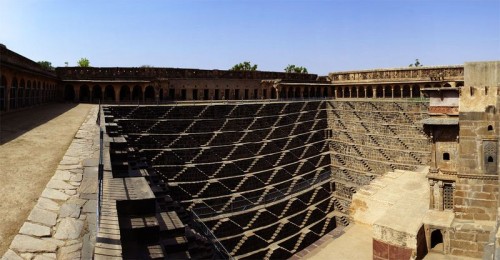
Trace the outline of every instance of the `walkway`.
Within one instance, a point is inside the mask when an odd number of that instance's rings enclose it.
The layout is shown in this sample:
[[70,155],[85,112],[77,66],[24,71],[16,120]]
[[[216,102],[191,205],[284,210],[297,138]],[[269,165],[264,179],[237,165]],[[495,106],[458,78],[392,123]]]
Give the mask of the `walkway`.
[[0,215],[2,219],[0,226],[0,257],[6,252],[13,238],[18,232],[21,226],[27,218],[50,179],[54,174],[58,165],[79,128],[94,105],[82,104],[78,105],[68,104],[50,104],[34,108],[15,112],[0,116],[0,197],[2,201],[0,205]]

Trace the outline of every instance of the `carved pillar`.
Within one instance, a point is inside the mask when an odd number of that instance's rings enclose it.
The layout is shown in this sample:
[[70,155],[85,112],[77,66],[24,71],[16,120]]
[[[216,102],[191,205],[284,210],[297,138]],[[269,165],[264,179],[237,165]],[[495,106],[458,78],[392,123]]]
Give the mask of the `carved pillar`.
[[434,202],[435,204],[434,195],[434,187],[435,181],[433,180],[427,180],[429,181],[430,189],[430,198],[429,209],[434,209],[435,207]]
[[382,92],[383,96],[382,94],[383,98],[386,98],[385,88],[383,85]]
[[[120,92],[121,88],[120,86],[112,85],[112,87],[114,90],[115,98],[115,102],[118,103],[120,102]],[[131,92],[130,95],[131,97]],[[104,98],[104,95],[103,96]]]
[[391,86],[391,98],[394,98],[394,86]]
[[354,87],[356,88],[356,98],[359,98],[359,87],[358,86]]
[[412,93],[413,95],[413,86],[410,86],[410,98],[413,98]]
[[400,86],[400,98],[403,98],[403,86]]
[[367,87],[365,86],[363,87],[364,93],[364,98],[367,98]]
[[376,86],[372,86],[372,96],[373,98],[377,98],[377,91],[376,88],[377,90]]

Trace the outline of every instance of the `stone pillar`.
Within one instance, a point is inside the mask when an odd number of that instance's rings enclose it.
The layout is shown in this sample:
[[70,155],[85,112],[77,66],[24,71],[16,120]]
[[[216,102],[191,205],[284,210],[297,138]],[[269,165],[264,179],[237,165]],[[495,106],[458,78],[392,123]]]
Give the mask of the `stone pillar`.
[[410,86],[410,98],[413,98],[412,94],[413,92],[413,86]]
[[386,98],[385,88],[384,86],[382,90],[383,96],[383,98]]
[[434,202],[435,204],[434,197],[434,187],[435,181],[433,180],[429,180],[430,190],[430,198],[429,209],[431,209],[431,210],[435,208]]
[[376,86],[372,86],[372,96],[373,98],[377,98],[377,93],[376,88],[377,90]]
[[354,87],[356,88],[356,98],[359,98],[359,87],[358,86]]
[[394,86],[391,86],[391,98],[394,98]]
[[403,86],[400,86],[400,98],[403,98]]
[[367,87],[365,86],[363,87],[364,93],[364,98],[367,98]]
[[444,183],[442,181],[438,181],[439,193],[438,200],[438,204],[439,210],[443,211],[444,209],[444,202],[443,198],[444,194]]

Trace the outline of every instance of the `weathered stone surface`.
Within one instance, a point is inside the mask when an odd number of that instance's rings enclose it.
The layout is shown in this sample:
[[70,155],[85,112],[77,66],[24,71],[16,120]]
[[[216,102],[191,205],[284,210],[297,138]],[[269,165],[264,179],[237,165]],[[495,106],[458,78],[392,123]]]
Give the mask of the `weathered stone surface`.
[[83,174],[75,174],[70,177],[70,181],[74,182],[78,182],[82,181],[83,177]]
[[23,258],[19,256],[13,251],[9,249],[3,256],[1,259],[4,260],[23,260]]
[[76,204],[64,203],[62,206],[59,213],[60,218],[72,217],[73,218],[78,218],[80,215],[81,208],[80,205]]
[[16,235],[13,240],[11,245],[11,249],[20,252],[55,252],[57,248],[58,247],[54,244],[47,241],[32,237],[24,235]]
[[93,167],[91,166],[97,167],[99,163],[99,159],[97,158],[89,158],[91,159],[87,159],[83,161],[83,166],[86,167]]
[[49,188],[46,188],[42,193],[42,197],[43,197],[56,200],[67,200],[69,196],[63,192]]
[[54,189],[62,190],[69,189],[75,189],[75,187],[68,183],[64,181],[60,180],[54,180],[56,179],[52,180],[51,180],[48,182],[46,187]]
[[83,226],[83,221],[72,218],[65,218],[63,219],[62,219],[57,228],[54,238],[59,239],[75,239],[79,237],[81,233]]
[[64,259],[64,256],[68,255],[73,252],[78,251],[82,248],[83,243],[81,242],[69,246],[65,246],[61,248],[59,252],[60,252],[62,258],[63,257]]
[[74,157],[64,156],[61,162],[60,161],[60,165],[74,165],[79,164],[79,159]]
[[86,213],[95,213],[96,211],[97,204],[97,200],[88,200],[85,204],[83,208],[83,212]]
[[65,190],[64,193],[68,195],[72,196],[76,194],[76,190]]
[[51,232],[50,228],[46,226],[25,222],[21,228],[19,232],[22,234],[28,235],[39,236],[37,237],[49,236]]
[[69,172],[65,170],[57,170],[52,179],[58,180],[62,180],[64,181],[69,180],[71,176],[70,172]]
[[55,254],[52,254],[54,255],[52,258],[52,255],[45,254],[41,254],[43,255],[37,255],[32,259],[35,260],[52,260],[56,259]]
[[72,198],[68,199],[66,203],[75,204],[80,205],[78,206],[83,206],[85,204],[86,200],[74,197],[70,197]]
[[45,210],[40,208],[34,207],[30,214],[28,217],[28,221],[39,223],[47,226],[50,227],[54,226],[56,224],[57,214],[51,211]]
[[48,242],[49,242],[56,245],[57,246],[63,246],[65,242],[61,240],[56,239],[49,237],[45,237],[41,239]]
[[58,211],[60,207],[59,204],[54,201],[53,200],[41,197],[40,197],[36,206],[43,209],[54,211]]

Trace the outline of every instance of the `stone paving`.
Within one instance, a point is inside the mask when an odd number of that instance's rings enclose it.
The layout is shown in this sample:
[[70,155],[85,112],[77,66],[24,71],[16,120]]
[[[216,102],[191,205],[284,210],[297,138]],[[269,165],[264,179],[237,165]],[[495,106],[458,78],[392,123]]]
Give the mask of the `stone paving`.
[[47,184],[38,201],[25,222],[13,240],[7,252],[3,255],[2,260],[27,259],[41,260],[46,259],[91,259],[95,242],[95,238],[97,186],[97,172],[99,153],[99,127],[95,124],[98,108],[93,107],[78,131],[51,179]]

